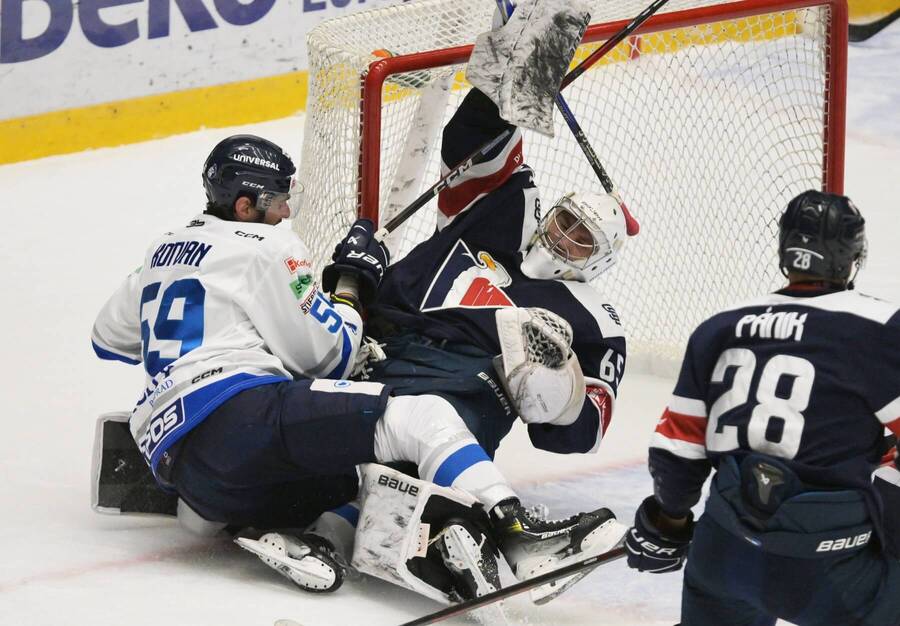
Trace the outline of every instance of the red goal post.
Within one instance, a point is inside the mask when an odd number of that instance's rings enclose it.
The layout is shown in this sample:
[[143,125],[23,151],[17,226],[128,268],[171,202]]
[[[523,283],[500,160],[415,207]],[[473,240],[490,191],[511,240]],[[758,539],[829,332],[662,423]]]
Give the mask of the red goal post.
[[[702,318],[727,305],[778,286],[781,277],[774,265],[774,221],[789,198],[810,186],[842,193],[843,183],[848,18],[846,0],[672,0],[665,8],[566,90],[566,98],[627,203],[642,222],[644,231],[627,245],[620,265],[596,281],[599,288],[619,307],[634,346],[654,361],[677,362],[688,333]],[[487,0],[421,0],[326,21],[309,34],[310,95],[300,173],[309,195],[297,228],[306,241],[312,235],[325,254],[355,214],[383,221],[438,178],[439,131],[468,88],[461,77],[476,34],[488,28],[494,3]],[[534,167],[545,204],[567,190],[600,187],[560,119],[554,140],[526,132],[525,161]],[[595,10],[578,55],[582,58],[641,11],[647,0],[588,1]],[[433,209],[428,207],[391,242],[396,259],[433,231]],[[394,56],[370,54],[377,49],[390,50]],[[447,88],[428,91],[443,79]],[[425,25],[431,16],[443,26]]]

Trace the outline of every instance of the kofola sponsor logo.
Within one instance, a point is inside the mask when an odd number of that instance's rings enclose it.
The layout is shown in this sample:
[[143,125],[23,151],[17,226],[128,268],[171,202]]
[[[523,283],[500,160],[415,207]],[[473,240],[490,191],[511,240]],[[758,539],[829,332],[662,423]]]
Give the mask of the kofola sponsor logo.
[[411,484],[383,474],[378,476],[378,484],[398,491],[402,493],[407,493],[412,496],[416,496],[419,492],[419,488]]
[[291,274],[296,273],[299,269],[304,268],[311,269],[312,266],[309,260],[303,259],[297,259],[293,257],[289,257],[283,260],[286,267]]
[[[248,2],[232,0],[122,0],[112,3],[107,0],[4,0],[0,4],[0,63],[20,63],[43,57],[60,48],[70,36],[78,37],[78,29],[88,42],[99,48],[110,49],[128,45],[140,39],[168,38],[171,34],[171,24],[185,24],[190,32],[214,30],[225,24],[242,27],[251,25],[263,19],[275,5],[275,0],[252,0]],[[303,13],[319,12],[330,8],[343,9],[351,5],[365,5],[367,0],[302,0],[300,4]],[[104,11],[114,5],[117,10],[111,14]]]

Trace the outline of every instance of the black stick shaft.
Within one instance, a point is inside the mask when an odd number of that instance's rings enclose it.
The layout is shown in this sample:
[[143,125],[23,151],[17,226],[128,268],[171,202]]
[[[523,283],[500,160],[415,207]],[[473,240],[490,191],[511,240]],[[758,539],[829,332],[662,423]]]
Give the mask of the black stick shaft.
[[499,135],[479,148],[451,170],[398,214],[386,223],[383,228],[379,230],[380,238],[376,232],[376,236],[380,241],[387,234],[392,232],[423,206],[435,197],[455,179],[473,166],[483,162],[489,152],[512,135],[513,130],[507,128]]
[[561,84],[560,91],[566,87],[592,66],[645,22],[663,6],[669,1],[667,0],[656,0],[638,15],[621,30],[590,55],[582,61],[579,65],[566,75]]
[[891,13],[873,22],[862,24],[849,24],[849,41],[856,43],[865,41],[873,36],[888,26],[900,17],[900,7]]
[[403,624],[400,626],[417,626],[436,623],[451,617],[462,614],[524,592],[547,583],[578,573],[587,568],[592,568],[621,558],[626,555],[626,547],[620,547],[607,552],[540,575],[534,578],[519,582],[472,600],[465,601]]

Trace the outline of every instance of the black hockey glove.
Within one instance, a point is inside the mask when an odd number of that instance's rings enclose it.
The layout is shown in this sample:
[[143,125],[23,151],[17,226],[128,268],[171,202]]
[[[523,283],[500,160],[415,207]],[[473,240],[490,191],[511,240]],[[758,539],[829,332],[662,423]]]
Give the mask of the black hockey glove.
[[693,515],[689,513],[686,526],[676,534],[670,533],[663,534],[658,528],[656,522],[661,512],[658,502],[653,495],[644,500],[635,515],[634,526],[627,532],[625,544],[628,551],[627,562],[630,568],[652,573],[662,573],[673,572],[681,569],[686,558],[693,531]]
[[374,239],[375,228],[373,221],[366,219],[358,219],[351,227],[344,239],[336,247],[332,259],[333,263],[324,268],[322,276],[322,287],[326,292],[334,293],[341,275],[353,276],[358,280],[360,304],[365,307],[373,301],[389,261],[389,252],[385,246]]

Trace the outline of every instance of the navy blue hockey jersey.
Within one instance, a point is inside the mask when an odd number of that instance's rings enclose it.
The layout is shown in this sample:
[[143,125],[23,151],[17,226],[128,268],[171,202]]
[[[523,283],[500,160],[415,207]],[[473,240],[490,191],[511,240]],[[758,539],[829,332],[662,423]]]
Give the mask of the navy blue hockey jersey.
[[[574,336],[573,347],[586,378],[587,392],[579,419],[571,426],[531,425],[528,431],[535,446],[560,453],[595,451],[611,417],[601,418],[595,400],[601,388],[614,398],[624,370],[626,352],[625,337],[617,311],[590,285],[574,281],[530,279],[519,270],[520,264],[542,213],[532,170],[523,163],[521,132],[516,130],[507,142],[496,147],[485,162],[471,168],[439,196],[438,228],[433,236],[413,249],[406,257],[388,268],[377,301],[370,311],[371,332],[382,335],[411,331],[436,339],[475,345],[490,353],[500,354],[495,318],[497,307],[542,307],[560,315],[571,324]],[[509,126],[499,117],[495,106],[480,91],[472,90],[443,131],[442,156],[444,172]]]
[[[854,488],[871,495],[872,474],[881,459],[885,428],[900,435],[900,314],[896,305],[852,291],[822,292],[792,287],[717,314],[700,325],[691,336],[674,393],[655,430],[650,449],[650,467],[658,500],[669,514],[680,516],[698,501],[703,482],[722,455],[760,452],[784,459],[804,483],[816,488]],[[871,498],[875,520],[879,517],[877,498]]]

